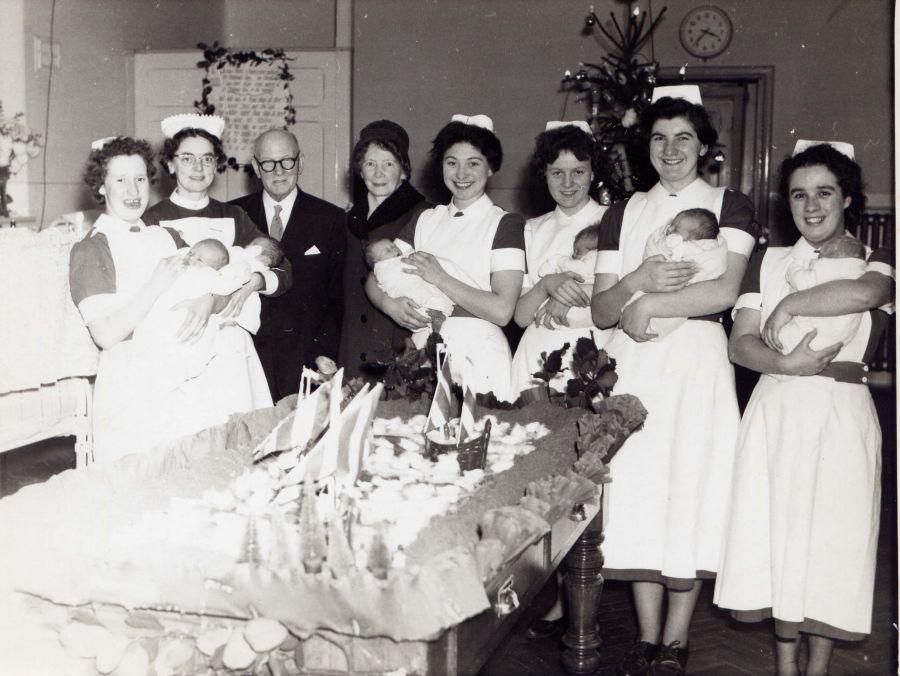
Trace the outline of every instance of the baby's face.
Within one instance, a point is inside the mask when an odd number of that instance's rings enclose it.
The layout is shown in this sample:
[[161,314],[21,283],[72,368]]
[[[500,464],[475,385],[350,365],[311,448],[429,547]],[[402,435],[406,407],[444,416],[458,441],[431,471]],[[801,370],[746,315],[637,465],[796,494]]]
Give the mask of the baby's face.
[[596,243],[586,239],[582,239],[575,242],[573,248],[573,258],[580,260],[586,255],[596,248]]
[[689,215],[678,215],[673,220],[669,229],[671,234],[677,234],[681,236],[684,241],[690,241],[696,239],[697,233],[701,226],[698,219]]
[[373,243],[371,250],[373,258],[376,262],[385,260],[403,255],[400,250],[391,240],[383,240]]
[[197,267],[210,267],[215,268],[219,267],[221,260],[220,254],[211,247],[199,243],[191,247],[185,258],[186,263],[190,266]]

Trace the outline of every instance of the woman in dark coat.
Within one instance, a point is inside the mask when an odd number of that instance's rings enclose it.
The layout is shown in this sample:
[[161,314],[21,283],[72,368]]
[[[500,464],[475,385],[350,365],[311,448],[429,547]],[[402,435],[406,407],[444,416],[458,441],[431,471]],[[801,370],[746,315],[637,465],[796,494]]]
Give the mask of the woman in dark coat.
[[[348,377],[358,376],[363,362],[387,361],[404,349],[406,339],[410,334],[409,328],[397,324],[368,301],[364,287],[368,272],[364,257],[364,249],[370,241],[383,238],[394,239],[408,221],[417,219],[422,211],[432,206],[410,183],[409,138],[402,126],[388,120],[377,120],[363,128],[351,157],[354,203],[348,214],[347,253],[343,282],[345,291],[342,336],[339,360]],[[405,299],[391,300],[399,306],[407,302],[407,313],[415,313],[415,304]],[[401,307],[397,315],[404,316]]]

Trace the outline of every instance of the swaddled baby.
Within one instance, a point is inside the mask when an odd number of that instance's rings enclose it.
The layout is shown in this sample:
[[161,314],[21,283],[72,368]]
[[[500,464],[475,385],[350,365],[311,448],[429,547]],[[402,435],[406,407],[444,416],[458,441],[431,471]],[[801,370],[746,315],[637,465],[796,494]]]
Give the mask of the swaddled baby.
[[[262,272],[279,263],[282,256],[276,242],[267,237],[257,237],[245,248],[227,247],[215,239],[202,239],[184,252],[186,268],[167,290],[157,298],[152,308],[133,332],[133,340],[165,353],[165,358],[175,381],[196,375],[215,354],[215,339],[222,321],[217,315],[212,315],[200,337],[189,343],[180,342],[178,335],[184,321],[187,309],[172,309],[183,301],[193,299],[205,294],[229,295],[244,285],[254,272]],[[239,315],[231,321],[254,333],[259,328],[261,304],[258,293],[254,292],[247,298]]]
[[594,224],[583,229],[577,233],[573,242],[573,250],[571,255],[563,254],[547,257],[538,268],[538,273],[541,277],[551,274],[569,272],[577,274],[583,279],[582,285],[587,295],[591,297],[594,279],[594,271],[598,254],[597,248],[599,233],[599,224]]
[[[403,262],[403,257],[413,252],[412,246],[401,240],[378,239],[371,242],[365,249],[365,259],[373,273],[380,288],[391,298],[407,297],[418,305],[421,312],[435,319],[438,312],[446,318],[450,316],[455,306],[454,302],[438,288],[417,275],[405,271],[411,267]],[[451,261],[435,256],[446,272],[455,278],[474,287],[475,283],[464,271]],[[426,326],[412,332],[412,340],[417,349],[421,349],[425,344],[433,326]]]
[[[718,279],[727,269],[728,250],[726,241],[719,233],[718,218],[710,210],[699,208],[682,210],[673,218],[671,222],[651,235],[645,244],[644,259],[660,255],[667,261],[689,261],[695,263],[698,270],[689,283]],[[687,318],[674,317],[670,318],[652,318],[649,324],[648,332],[658,334],[654,340],[658,340],[671,333],[687,321]],[[643,295],[643,292],[636,292],[626,305]]]
[[[866,271],[866,251],[863,244],[849,234],[825,243],[820,250],[818,258],[792,261],[786,272],[786,279],[792,291],[801,291],[826,282],[843,279],[856,279]],[[853,338],[859,328],[862,317],[862,312],[844,315],[825,317],[795,316],[780,329],[779,337],[784,355],[791,352],[809,331],[816,329],[817,334],[810,344],[811,349],[819,350],[839,342],[845,345]]]

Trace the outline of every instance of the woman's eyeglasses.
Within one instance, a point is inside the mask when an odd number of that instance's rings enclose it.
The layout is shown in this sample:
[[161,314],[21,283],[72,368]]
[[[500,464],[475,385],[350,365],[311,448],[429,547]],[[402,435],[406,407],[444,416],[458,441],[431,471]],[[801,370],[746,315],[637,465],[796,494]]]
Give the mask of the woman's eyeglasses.
[[194,166],[198,160],[203,167],[211,167],[216,165],[216,157],[211,154],[206,154],[199,156],[199,157],[191,153],[181,153],[174,156],[182,165],[187,167]]
[[285,158],[278,160],[266,160],[262,161],[254,156],[261,170],[267,173],[274,171],[276,166],[280,166],[284,171],[292,170],[295,166],[299,157],[299,153],[293,157]]

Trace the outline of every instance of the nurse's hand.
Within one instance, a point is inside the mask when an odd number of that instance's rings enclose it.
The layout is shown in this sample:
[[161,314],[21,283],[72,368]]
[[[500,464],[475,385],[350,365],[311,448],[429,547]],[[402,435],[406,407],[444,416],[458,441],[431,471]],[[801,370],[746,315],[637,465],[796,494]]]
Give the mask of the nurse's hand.
[[769,348],[779,352],[783,351],[783,347],[779,339],[780,330],[794,317],[785,308],[784,299],[781,300],[767,319],[764,325],[761,335],[762,339]]
[[540,282],[544,289],[551,298],[570,307],[575,306],[584,307],[589,305],[590,297],[584,290],[582,285],[585,281],[581,276],[573,272],[561,272],[547,275],[541,278]]
[[184,271],[187,267],[184,257],[177,255],[173,255],[159,260],[152,274],[149,284],[153,287],[157,294],[160,294],[167,290]]
[[648,293],[677,291],[685,287],[697,272],[697,266],[692,262],[686,261],[682,262],[666,261],[662,254],[646,258],[637,269],[630,273],[636,291],[641,291]]
[[817,374],[829,365],[843,347],[842,343],[837,343],[819,350],[811,349],[810,344],[818,331],[814,329],[809,332],[791,352],[782,356],[780,361],[781,371],[788,375],[808,376]]
[[402,259],[404,263],[410,266],[403,271],[409,274],[414,274],[421,277],[426,281],[440,288],[442,282],[447,274],[441,265],[434,256],[425,252],[417,251]]
[[399,325],[411,331],[422,328],[428,325],[430,321],[429,317],[419,312],[417,304],[407,297],[394,298],[386,297],[384,301],[384,311]]
[[205,329],[209,318],[213,311],[214,298],[213,294],[205,294],[197,298],[185,300],[174,305],[170,310],[187,309],[185,319],[177,334],[177,339],[181,342],[192,342],[198,339]]
[[659,334],[649,332],[649,323],[653,316],[650,305],[649,297],[645,295],[626,305],[623,309],[618,326],[630,337],[637,342],[645,342],[656,338]]
[[253,292],[261,290],[265,287],[265,281],[261,274],[257,273],[253,273],[249,281],[240,288],[233,292],[224,308],[219,313],[219,317],[226,318],[237,317],[242,310],[244,304],[249,297]]
[[555,329],[559,326],[569,326],[566,316],[571,306],[559,302],[551,298],[539,308],[535,314],[535,325],[539,327],[542,326],[549,329]]

